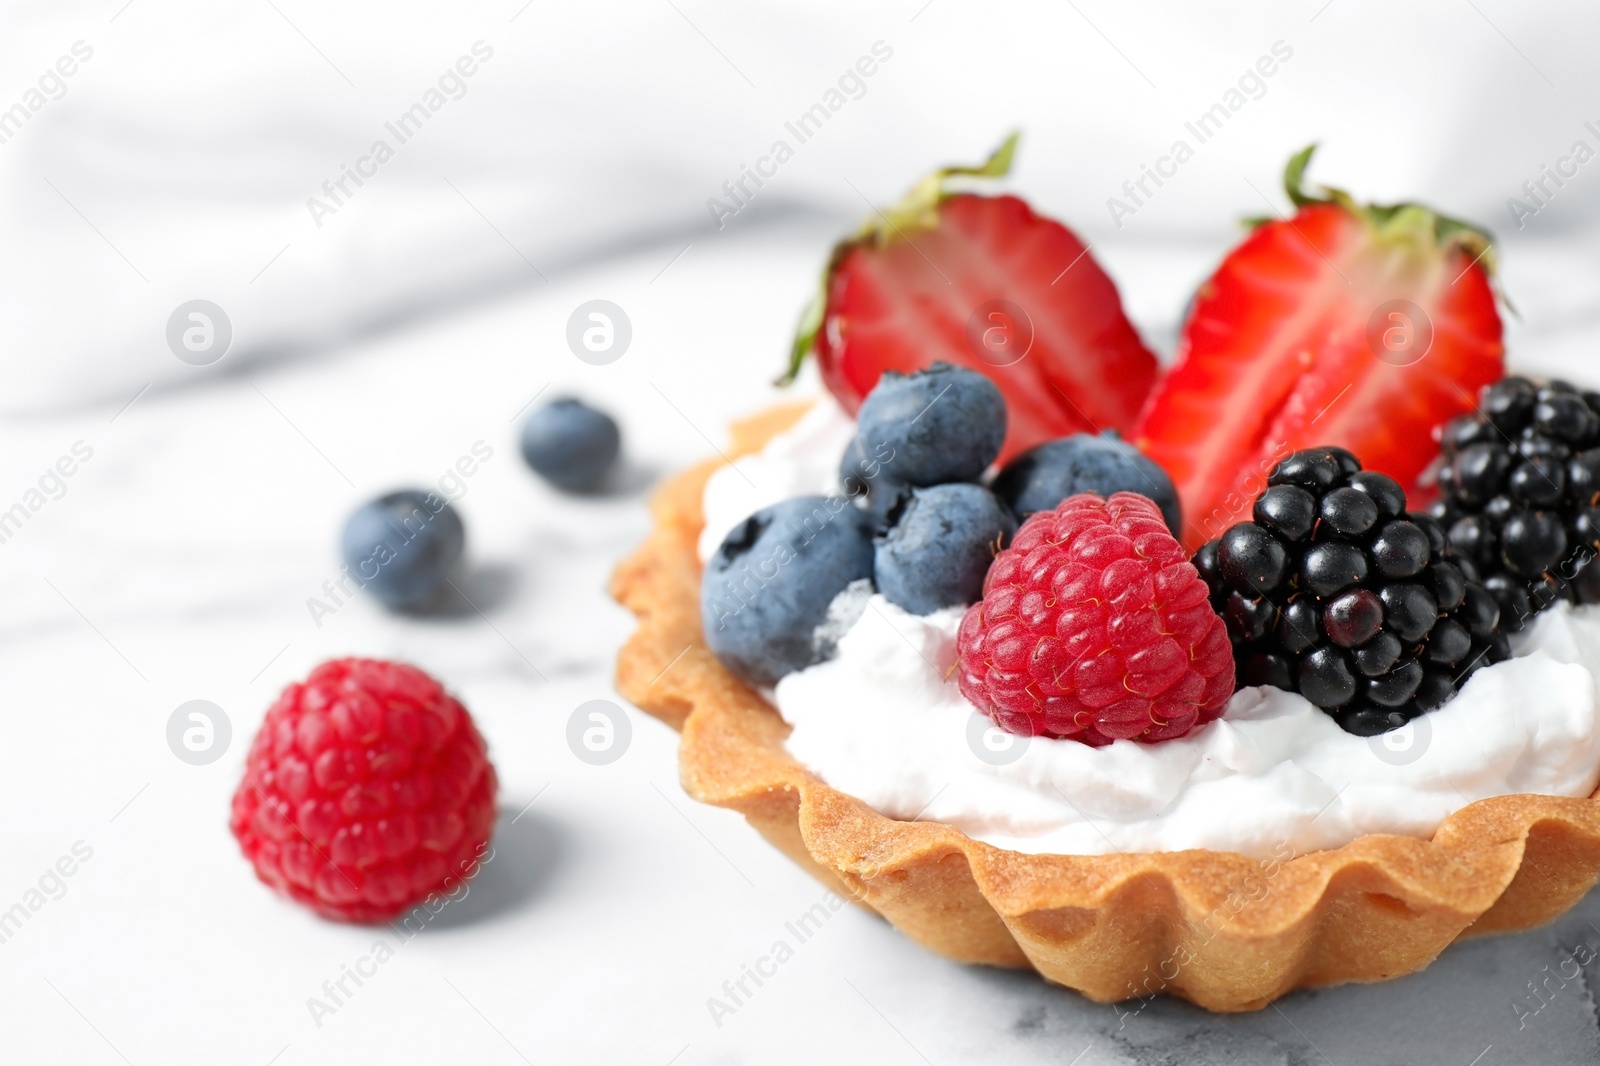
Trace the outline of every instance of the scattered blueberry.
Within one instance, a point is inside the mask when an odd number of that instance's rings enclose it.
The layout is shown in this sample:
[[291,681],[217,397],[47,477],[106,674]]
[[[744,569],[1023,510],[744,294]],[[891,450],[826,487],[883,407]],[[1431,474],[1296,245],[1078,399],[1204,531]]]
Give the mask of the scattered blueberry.
[[1007,421],[1005,401],[997,386],[982,373],[940,362],[907,376],[887,370],[865,399],[858,413],[858,437],[864,448],[875,452],[887,446],[893,457],[883,461],[887,472],[902,485],[925,486],[978,479],[999,454],[1005,437]]
[[757,512],[733,529],[706,564],[701,587],[701,615],[706,644],[731,671],[753,684],[770,685],[789,673],[821,661],[834,653],[827,636],[818,630],[827,622],[831,603],[850,583],[872,577],[874,556],[871,517],[842,497],[806,496],[787,500]]
[[1177,493],[1169,476],[1160,466],[1110,430],[1100,435],[1080,434],[1045,442],[1013,458],[996,478],[992,489],[1020,518],[1056,507],[1061,501],[1076,493],[1089,492],[1107,496],[1119,491],[1137,492],[1153,500],[1161,509],[1168,526],[1176,537],[1181,529],[1181,511]]
[[620,450],[620,432],[613,418],[575,399],[563,397],[535,410],[524,423],[521,436],[521,453],[529,466],[553,485],[566,491],[584,491],[596,488],[615,464]]
[[402,490],[380,497],[354,512],[344,526],[340,546],[346,565],[368,591],[387,606],[397,609],[416,608],[433,597],[443,585],[450,569],[462,555],[465,531],[457,513],[441,496],[414,490]]
[[875,541],[875,577],[878,590],[893,603],[914,614],[925,615],[945,607],[974,603],[982,596],[984,578],[997,550],[1016,532],[1016,521],[1007,508],[987,489],[967,482],[914,489],[890,530]]

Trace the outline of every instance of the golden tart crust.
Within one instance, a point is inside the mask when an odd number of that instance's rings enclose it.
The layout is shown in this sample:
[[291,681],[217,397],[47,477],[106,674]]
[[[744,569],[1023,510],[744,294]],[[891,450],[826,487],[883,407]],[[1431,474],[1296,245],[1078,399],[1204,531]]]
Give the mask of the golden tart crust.
[[[663,484],[652,502],[655,531],[612,575],[611,594],[638,617],[639,626],[617,657],[617,688],[627,699],[680,731],[680,775],[685,792],[702,802],[737,810],[773,844],[826,885],[876,911],[917,942],[958,962],[1030,968],[1097,1001],[1112,1002],[1166,992],[1216,1011],[1252,1011],[1293,989],[1391,978],[1421,969],[1457,938],[1529,928],[1557,917],[1583,896],[1600,876],[1600,800],[1513,794],[1472,803],[1447,819],[1430,840],[1380,834],[1364,835],[1344,847],[1267,862],[1210,850],[1088,856],[1030,855],[993,847],[940,823],[895,821],[828,785],[786,753],[788,727],[767,700],[724,669],[704,645],[698,611],[703,485],[721,460],[691,468]],[[732,458],[753,452],[799,419],[807,404],[777,407],[734,425]]]

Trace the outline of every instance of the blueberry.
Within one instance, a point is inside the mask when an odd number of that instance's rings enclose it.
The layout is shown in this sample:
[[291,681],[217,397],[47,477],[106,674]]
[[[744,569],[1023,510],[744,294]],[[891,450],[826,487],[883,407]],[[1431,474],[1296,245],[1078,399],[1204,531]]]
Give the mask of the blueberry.
[[926,615],[945,607],[976,602],[982,595],[983,581],[996,552],[1016,532],[1016,521],[1004,505],[986,488],[966,482],[914,489],[893,527],[876,541],[874,574],[878,589],[889,601],[916,615]]
[[907,376],[887,370],[865,399],[858,413],[858,436],[864,448],[879,455],[886,447],[892,457],[883,460],[889,474],[897,481],[917,487],[977,479],[998,456],[1005,437],[1007,422],[1005,401],[997,386],[982,373],[940,362]]
[[347,521],[341,534],[341,554],[346,565],[359,582],[381,602],[394,609],[416,608],[431,599],[442,587],[449,572],[464,551],[464,528],[456,511],[438,495],[415,490],[402,490],[385,495],[356,510]]
[[855,500],[864,501],[867,512],[872,517],[874,528],[886,529],[889,524],[891,512],[904,503],[911,490],[909,486],[890,477],[882,456],[894,454],[886,445],[880,445],[874,454],[869,454],[862,446],[860,437],[853,438],[841,461],[840,472],[840,484],[845,494]]
[[1169,529],[1176,537],[1181,531],[1181,510],[1176,491],[1167,472],[1132,445],[1110,432],[1099,435],[1079,434],[1042,443],[1011,460],[994,480],[993,490],[1020,517],[1052,509],[1069,496],[1086,491],[1105,497],[1122,490],[1150,497],[1161,509]]
[[786,674],[824,660],[833,652],[828,635],[820,631],[836,596],[854,581],[871,578],[873,570],[872,522],[866,513],[841,497],[808,496],[795,498],[760,510],[735,527],[706,564],[701,586],[701,617],[706,644],[731,671],[750,682],[769,686]]
[[587,491],[597,487],[616,462],[620,449],[620,434],[617,424],[611,417],[571,397],[555,400],[533,412],[524,423],[521,435],[521,452],[528,465],[553,485],[566,491]]

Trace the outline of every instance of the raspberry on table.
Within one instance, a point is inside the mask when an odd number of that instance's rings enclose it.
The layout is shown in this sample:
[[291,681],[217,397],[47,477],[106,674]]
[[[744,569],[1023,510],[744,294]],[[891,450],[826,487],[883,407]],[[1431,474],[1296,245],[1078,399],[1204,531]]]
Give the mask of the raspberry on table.
[[497,780],[484,743],[466,709],[427,673],[405,664],[354,658],[323,662],[301,683],[290,684],[268,711],[248,754],[244,778],[233,798],[230,828],[262,881],[327,918],[356,922],[389,920],[475,870],[494,823]]
[[1076,740],[1095,747],[1125,738],[1147,743],[1177,738],[1220,716],[1234,689],[1234,664],[1226,627],[1209,603],[1209,590],[1169,530],[1159,506],[1142,495],[1120,491],[1105,499],[1091,494],[1072,495],[1052,510],[1038,512],[1025,520],[1011,546],[999,553],[987,574],[983,599],[968,610],[958,633],[959,687],[966,698],[1008,732]]

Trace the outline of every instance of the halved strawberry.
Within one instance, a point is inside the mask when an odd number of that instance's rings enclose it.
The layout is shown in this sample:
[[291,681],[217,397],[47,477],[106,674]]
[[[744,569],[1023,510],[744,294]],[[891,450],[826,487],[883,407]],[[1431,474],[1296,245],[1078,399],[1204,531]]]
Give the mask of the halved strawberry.
[[1156,386],[1140,415],[1133,441],[1172,476],[1184,507],[1184,543],[1192,550],[1246,517],[1273,464],[1291,451],[1319,445],[1340,445],[1356,454],[1366,468],[1387,473],[1409,489],[1438,452],[1431,433],[1437,425],[1474,406],[1477,390],[1503,376],[1502,324],[1497,310],[1490,237],[1486,233],[1417,205],[1359,205],[1341,190],[1324,188],[1320,197],[1307,196],[1301,184],[1314,144],[1289,160],[1284,185],[1298,212],[1291,218],[1261,221],[1200,289],[1182,334],[1175,363]]
[[921,180],[896,207],[868,219],[857,234],[833,249],[819,293],[802,322],[791,354],[790,379],[808,352],[815,351],[825,384],[852,414],[886,369],[908,372],[941,360],[979,370],[997,383],[1008,402],[1008,431],[1001,460],[1048,439],[1080,431],[1129,430],[1156,375],[1157,364],[1123,313],[1117,289],[1079,238],[1059,223],[1036,214],[1024,201],[1012,196],[989,197],[949,191],[946,181],[955,176],[998,177],[1008,171],[1018,135],[1013,134],[982,166],[944,168]]

